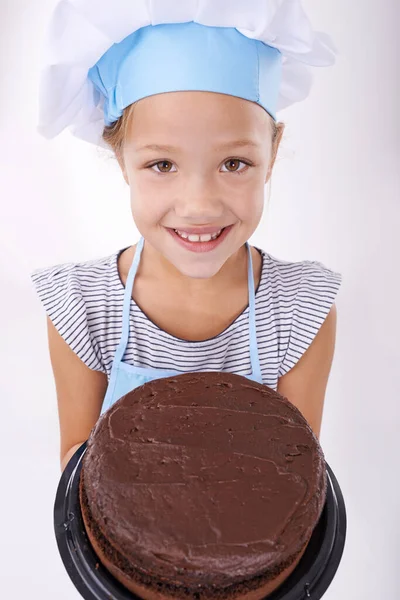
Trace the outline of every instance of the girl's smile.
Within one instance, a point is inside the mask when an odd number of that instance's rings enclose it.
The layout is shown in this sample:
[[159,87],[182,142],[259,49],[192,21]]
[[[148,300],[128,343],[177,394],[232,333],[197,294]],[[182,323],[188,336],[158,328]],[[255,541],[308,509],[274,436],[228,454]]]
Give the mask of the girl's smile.
[[192,252],[202,253],[212,251],[224,241],[232,229],[234,225],[228,225],[230,226],[219,228],[213,227],[197,228],[177,230],[176,229],[166,228],[167,230],[180,246]]

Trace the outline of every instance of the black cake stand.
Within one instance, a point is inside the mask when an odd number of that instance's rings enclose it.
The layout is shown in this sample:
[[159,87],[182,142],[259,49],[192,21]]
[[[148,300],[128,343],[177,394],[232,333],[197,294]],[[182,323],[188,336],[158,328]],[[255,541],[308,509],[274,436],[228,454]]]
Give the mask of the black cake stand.
[[[103,566],[94,551],[87,537],[80,510],[78,487],[83,456],[88,443],[84,442],[71,458],[63,472],[58,486],[54,508],[54,521],[55,533],[60,554],[67,572],[75,586],[85,600],[133,600],[138,598],[118,582]],[[344,501],[339,485],[330,467],[326,463],[328,484],[326,502],[323,511],[305,552],[296,568],[280,587],[267,596],[268,600],[319,600],[328,588],[336,572],[343,554],[346,534],[346,513]]]

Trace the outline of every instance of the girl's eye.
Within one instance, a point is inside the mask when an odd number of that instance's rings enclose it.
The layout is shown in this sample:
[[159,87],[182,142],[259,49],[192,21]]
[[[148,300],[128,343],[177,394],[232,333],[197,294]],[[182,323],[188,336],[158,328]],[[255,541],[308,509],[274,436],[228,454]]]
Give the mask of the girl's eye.
[[[232,165],[232,163],[237,164],[243,164],[247,166],[248,167],[252,166],[252,164],[246,161],[241,160],[239,159],[233,158],[226,161],[225,161],[224,165],[228,164]],[[240,170],[236,169],[225,171],[226,172],[236,173],[240,174],[248,170],[247,168]]]
[[[246,165],[247,168],[239,170],[236,168],[231,169],[229,167],[228,170],[222,172],[227,172],[241,174],[247,171],[249,167],[254,166],[249,162],[234,158],[225,161],[224,165],[228,165],[233,166],[242,164]],[[163,160],[148,166],[147,168],[152,169],[156,166],[158,170],[160,165],[162,165],[161,170],[155,171],[159,174],[165,174],[170,173],[176,171],[172,171],[165,165],[173,165],[169,160]],[[166,170],[163,169],[166,168]]]
[[[156,166],[160,165],[173,164],[169,161],[166,160],[162,161],[158,161],[158,162],[148,166],[147,168],[152,168]],[[172,172],[168,170],[165,171],[163,170],[159,171],[155,171],[158,172],[160,174]]]

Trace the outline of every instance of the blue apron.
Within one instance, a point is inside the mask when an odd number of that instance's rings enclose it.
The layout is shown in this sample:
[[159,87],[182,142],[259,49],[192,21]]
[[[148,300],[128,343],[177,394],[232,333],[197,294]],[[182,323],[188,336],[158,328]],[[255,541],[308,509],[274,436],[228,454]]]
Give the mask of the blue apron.
[[[127,364],[123,360],[129,337],[130,319],[130,307],[134,282],[144,244],[143,236],[137,246],[132,264],[129,271],[124,294],[123,317],[123,324],[121,338],[115,353],[108,385],[102,408],[101,414],[107,411],[115,402],[128,393],[143,384],[156,379],[182,375],[184,371],[167,370],[143,367]],[[262,378],[257,344],[255,312],[255,295],[252,259],[250,245],[246,243],[248,254],[248,284],[249,306],[249,328],[250,356],[252,373],[246,377],[262,384]]]

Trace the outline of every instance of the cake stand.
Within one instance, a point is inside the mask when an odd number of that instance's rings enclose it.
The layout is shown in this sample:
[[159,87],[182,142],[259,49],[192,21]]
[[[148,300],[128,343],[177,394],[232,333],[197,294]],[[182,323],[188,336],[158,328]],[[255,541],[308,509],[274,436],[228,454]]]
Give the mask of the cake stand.
[[[102,566],[87,537],[81,514],[79,500],[79,478],[87,442],[84,442],[70,459],[61,477],[57,491],[54,508],[54,528],[60,554],[65,567],[73,583],[85,600],[140,600],[120,583]],[[323,511],[305,552],[295,569],[277,590],[265,597],[269,600],[319,600],[327,590],[338,568],[343,552],[346,534],[346,513],[344,501],[339,485],[329,465],[326,463],[328,484],[326,501]]]

